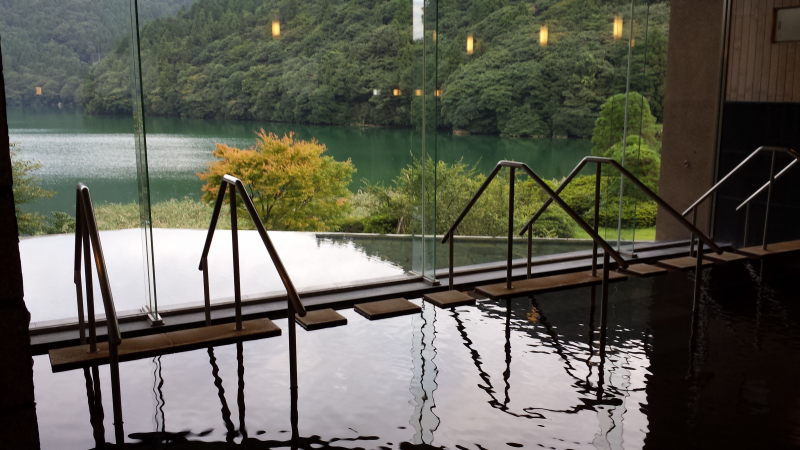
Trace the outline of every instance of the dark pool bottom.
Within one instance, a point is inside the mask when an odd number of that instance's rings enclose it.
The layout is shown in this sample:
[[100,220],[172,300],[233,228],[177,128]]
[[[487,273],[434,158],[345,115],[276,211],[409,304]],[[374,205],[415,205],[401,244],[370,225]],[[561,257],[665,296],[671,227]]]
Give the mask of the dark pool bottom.
[[[350,310],[343,311],[350,323],[345,327],[298,333],[299,387],[296,422],[291,417],[286,336],[123,363],[120,368],[125,440],[131,447],[218,448],[227,443],[247,444],[247,448],[441,448],[477,449],[528,448],[778,448],[800,446],[800,364],[796,364],[800,335],[796,266],[792,260],[768,260],[762,281],[760,263],[734,263],[707,271],[700,300],[692,314],[692,275],[677,273],[613,285],[603,335],[600,298],[590,288],[446,310],[425,306],[422,314],[370,322]],[[43,449],[92,448],[115,439],[107,365],[98,369],[102,406],[91,420],[90,411],[93,375],[91,369],[52,374],[46,356],[38,356],[34,365],[38,421]]]

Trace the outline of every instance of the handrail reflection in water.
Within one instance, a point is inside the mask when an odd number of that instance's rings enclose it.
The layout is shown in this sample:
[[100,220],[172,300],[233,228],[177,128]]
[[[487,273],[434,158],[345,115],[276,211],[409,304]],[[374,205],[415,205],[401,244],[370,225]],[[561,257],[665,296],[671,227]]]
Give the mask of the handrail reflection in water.
[[[490,396],[488,404],[492,407],[512,416],[529,419],[545,419],[544,413],[550,412],[555,413],[573,414],[586,410],[595,411],[597,406],[609,406],[613,407],[621,405],[622,401],[616,396],[621,394],[612,387],[604,387],[604,368],[606,360],[606,354],[607,314],[601,314],[599,357],[600,357],[597,390],[591,389],[591,383],[573,374],[574,367],[559,341],[558,335],[543,313],[542,308],[535,299],[531,297],[531,305],[538,310],[539,322],[545,327],[546,333],[551,339],[553,347],[556,353],[565,363],[564,369],[568,375],[576,381],[575,385],[578,389],[578,394],[582,395],[581,403],[568,409],[555,409],[531,406],[522,409],[523,413],[511,411],[508,406],[510,401],[511,355],[511,299],[506,300],[505,329],[505,341],[504,346],[506,367],[503,373],[503,377],[505,397],[503,401],[497,398],[495,389],[490,376],[483,368],[483,364],[480,354],[469,337],[466,325],[457,309],[453,309],[450,313],[456,323],[456,327],[483,383],[478,386]],[[590,320],[589,346],[590,350],[589,357],[586,362],[591,374],[591,350],[594,338],[593,325],[593,320]],[[595,297],[595,287],[592,287],[592,301]],[[614,393],[613,397],[607,398],[607,393]],[[590,313],[595,314],[593,305]],[[607,304],[603,304],[603,309],[607,309]],[[533,330],[528,330],[529,335]]]

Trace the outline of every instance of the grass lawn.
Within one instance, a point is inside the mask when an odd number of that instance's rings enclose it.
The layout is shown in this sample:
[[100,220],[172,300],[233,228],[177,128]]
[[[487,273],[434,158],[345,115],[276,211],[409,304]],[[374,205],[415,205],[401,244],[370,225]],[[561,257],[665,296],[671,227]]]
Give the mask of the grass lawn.
[[[655,241],[655,227],[649,227],[647,228],[641,228],[637,229],[627,228],[623,228],[621,234],[622,240],[629,241],[635,239],[637,241]],[[599,233],[601,237],[607,240],[616,240],[617,236],[617,232],[616,228],[606,227],[600,227]],[[589,239],[589,236],[583,230],[579,230],[575,238],[580,238]]]

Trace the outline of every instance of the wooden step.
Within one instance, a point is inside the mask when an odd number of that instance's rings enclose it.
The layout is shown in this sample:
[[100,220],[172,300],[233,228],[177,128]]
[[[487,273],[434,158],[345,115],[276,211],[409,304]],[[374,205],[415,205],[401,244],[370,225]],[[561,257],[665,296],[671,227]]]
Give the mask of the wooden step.
[[465,305],[474,304],[477,300],[470,295],[463,292],[455,290],[450,290],[446,291],[442,291],[434,293],[426,294],[423,296],[423,300],[433,304],[438,307],[443,308],[447,308]]
[[354,307],[355,311],[370,320],[376,320],[404,315],[417,313],[421,311],[421,306],[413,303],[404,298],[392,298],[394,299],[383,300],[357,304]]
[[[684,270],[696,267],[697,261],[695,257],[689,256],[680,257],[672,258],[657,261],[653,264],[661,265],[673,270]],[[700,266],[704,267],[709,266],[714,264],[714,262],[704,256]]]
[[302,317],[298,316],[295,317],[297,323],[301,325],[305,330],[309,331],[340,326],[347,324],[347,319],[336,311],[330,308],[307,311],[306,315]]
[[[119,357],[120,361],[125,361],[206,347],[226,344],[234,342],[279,336],[282,330],[268,319],[256,319],[243,322],[243,329],[236,332],[234,323],[208,326],[138,337],[124,338],[118,348]],[[49,355],[53,372],[60,372],[89,365],[108,364],[108,343],[98,343],[98,352],[89,353],[89,345],[82,345],[50,350]]]
[[743,248],[736,250],[739,252],[754,257],[760,257],[797,251],[800,251],[800,240],[796,240],[792,241],[785,241],[768,244],[768,248],[764,250],[761,245]]
[[[597,276],[592,276],[591,271],[582,271],[534,278],[512,282],[512,289],[507,289],[506,282],[477,287],[476,291],[493,299],[542,293],[559,290],[602,284],[602,272],[598,271]],[[626,275],[612,270],[609,274],[609,281],[618,281],[626,279]]]
[[723,252],[722,254],[710,253],[704,255],[704,259],[708,259],[715,262],[719,263],[723,263],[743,260],[751,258],[749,257],[750,256],[735,252]]
[[627,274],[632,275],[639,277],[648,277],[663,273],[670,270],[664,267],[645,263],[637,263],[629,266],[625,269],[621,269],[620,272]]

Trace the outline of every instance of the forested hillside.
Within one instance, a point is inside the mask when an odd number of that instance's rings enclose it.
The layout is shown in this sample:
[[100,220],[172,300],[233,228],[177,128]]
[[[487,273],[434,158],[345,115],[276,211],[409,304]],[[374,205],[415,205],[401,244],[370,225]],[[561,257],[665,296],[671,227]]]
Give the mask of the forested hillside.
[[[412,30],[412,0],[198,0],[192,8],[144,26],[142,33],[142,52],[147,114],[207,118],[255,119],[299,123],[409,126],[421,74],[423,43]],[[520,136],[551,136],[590,137],[599,107],[607,97],[625,90],[628,52],[627,37],[631,22],[629,0],[439,0],[438,5],[438,33],[425,38],[438,49],[437,85],[442,91],[440,125],[474,132]],[[669,8],[667,1],[641,1],[635,10],[631,88],[647,96],[660,122]],[[83,106],[91,113],[112,114],[130,111],[127,89],[129,51],[125,42],[94,66],[84,86]],[[625,17],[625,38],[615,41],[611,32],[614,15]],[[539,28],[545,23],[549,30],[548,46],[539,46]],[[469,55],[464,46],[469,34],[474,38],[474,52]],[[280,37],[270,33],[273,19],[281,22]]]
[[[124,0],[0,0],[0,37],[2,44],[7,101],[12,106],[42,106],[55,107],[60,101],[66,108],[80,104],[78,96],[83,82],[91,67],[119,43],[120,39],[130,35],[130,1]],[[140,17],[145,21],[174,14],[181,8],[192,4],[195,0],[140,0]],[[41,95],[36,95],[35,87],[42,87]]]

